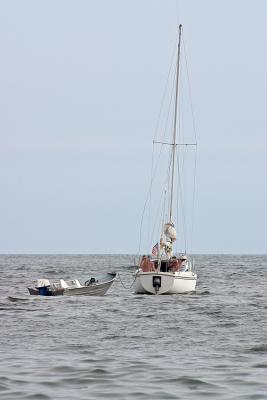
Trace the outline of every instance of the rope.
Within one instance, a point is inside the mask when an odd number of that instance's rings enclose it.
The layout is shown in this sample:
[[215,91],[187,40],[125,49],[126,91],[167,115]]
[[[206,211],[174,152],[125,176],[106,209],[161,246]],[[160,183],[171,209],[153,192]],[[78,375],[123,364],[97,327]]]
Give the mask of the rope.
[[129,287],[126,286],[123,282],[119,273],[116,275],[118,275],[120,282],[122,285],[124,289],[129,290],[131,289],[136,279],[136,276],[135,276],[133,281]]

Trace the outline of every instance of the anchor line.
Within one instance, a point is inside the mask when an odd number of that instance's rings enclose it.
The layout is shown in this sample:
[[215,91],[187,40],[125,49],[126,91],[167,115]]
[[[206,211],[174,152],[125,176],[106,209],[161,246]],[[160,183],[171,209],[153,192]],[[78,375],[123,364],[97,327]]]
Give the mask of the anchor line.
[[119,273],[117,274],[119,279],[119,280],[122,285],[124,289],[130,290],[132,287],[136,279],[136,275],[133,280],[133,281],[129,287],[126,286],[123,282]]

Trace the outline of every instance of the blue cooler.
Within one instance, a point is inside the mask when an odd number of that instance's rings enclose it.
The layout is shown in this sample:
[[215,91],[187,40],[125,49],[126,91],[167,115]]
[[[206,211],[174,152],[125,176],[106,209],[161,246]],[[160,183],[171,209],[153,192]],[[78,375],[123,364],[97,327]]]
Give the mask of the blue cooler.
[[43,296],[47,296],[49,295],[48,292],[48,287],[46,286],[42,286],[44,287],[39,287],[38,289],[39,295]]
[[50,281],[48,279],[44,278],[40,279],[38,279],[36,283],[36,289],[38,290],[38,294],[42,296],[50,296],[52,292],[51,293],[50,285]]

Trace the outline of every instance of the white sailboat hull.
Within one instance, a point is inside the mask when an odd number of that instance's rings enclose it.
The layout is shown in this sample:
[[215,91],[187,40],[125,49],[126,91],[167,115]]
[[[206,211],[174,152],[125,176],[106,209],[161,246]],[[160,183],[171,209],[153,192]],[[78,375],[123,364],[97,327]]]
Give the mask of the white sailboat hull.
[[[197,276],[194,272],[189,271],[185,272],[142,272],[141,270],[137,270],[134,285],[134,292],[137,294],[180,294],[187,293],[195,291]],[[155,284],[159,282],[160,286]]]

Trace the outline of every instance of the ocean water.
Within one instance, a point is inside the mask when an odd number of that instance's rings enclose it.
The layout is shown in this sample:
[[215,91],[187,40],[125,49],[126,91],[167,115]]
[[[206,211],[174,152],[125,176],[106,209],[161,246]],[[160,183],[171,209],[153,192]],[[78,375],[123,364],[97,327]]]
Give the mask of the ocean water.
[[[133,280],[133,256],[84,255],[50,256],[45,255],[15,256],[0,256],[0,400],[29,399],[161,399],[195,399],[254,400],[267,399],[267,296],[266,292],[267,274],[267,256],[195,256],[199,278],[196,292],[192,294],[164,296],[134,295],[129,287]],[[104,297],[36,297],[27,295],[27,286],[39,277],[56,278],[73,278],[98,272],[114,270],[119,272],[124,288],[118,279]]]

